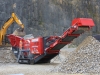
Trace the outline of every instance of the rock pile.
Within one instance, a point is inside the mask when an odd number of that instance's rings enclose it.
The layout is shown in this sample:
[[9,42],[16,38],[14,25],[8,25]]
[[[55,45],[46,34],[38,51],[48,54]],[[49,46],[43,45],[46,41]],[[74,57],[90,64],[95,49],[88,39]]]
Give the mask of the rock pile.
[[69,54],[69,52],[64,50],[63,50],[61,51],[60,51],[59,55],[58,55],[51,60],[51,63],[62,63],[62,61],[66,59],[66,58]]
[[0,48],[0,63],[9,63],[17,61],[16,60],[14,54],[12,52],[10,47],[3,47],[5,48]]
[[74,74],[72,73],[100,73],[100,42],[91,36],[90,36],[86,38],[78,47],[75,51],[71,52],[63,62],[59,65],[55,67],[52,71],[53,72],[57,72],[68,73],[72,74],[70,73]]

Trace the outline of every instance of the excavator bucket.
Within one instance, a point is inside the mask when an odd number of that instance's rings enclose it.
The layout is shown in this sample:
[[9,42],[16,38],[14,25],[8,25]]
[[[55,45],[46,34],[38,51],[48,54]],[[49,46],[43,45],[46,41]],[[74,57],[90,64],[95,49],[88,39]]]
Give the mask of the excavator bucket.
[[25,32],[24,29],[20,28],[17,28],[13,33],[14,35],[23,37],[24,36],[27,34]]

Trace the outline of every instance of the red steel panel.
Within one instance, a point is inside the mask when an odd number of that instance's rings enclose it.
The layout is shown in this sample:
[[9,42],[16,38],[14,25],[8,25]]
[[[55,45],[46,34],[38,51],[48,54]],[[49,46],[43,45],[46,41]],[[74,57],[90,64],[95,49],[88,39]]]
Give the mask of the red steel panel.
[[86,26],[93,27],[95,25],[92,19],[90,18],[76,18],[72,21],[72,25],[71,23],[72,27],[74,25],[82,26]]
[[30,44],[30,49],[31,53],[36,54],[43,54],[44,53],[44,49],[43,45],[44,43],[43,42],[43,38],[42,37],[38,37],[38,38],[31,39]]
[[12,34],[11,34],[9,35],[8,36],[9,40],[12,46],[15,47],[19,47],[19,45],[20,39],[24,39],[20,37]]
[[22,41],[24,50],[29,50],[30,48],[30,40],[28,39],[26,40],[24,40]]

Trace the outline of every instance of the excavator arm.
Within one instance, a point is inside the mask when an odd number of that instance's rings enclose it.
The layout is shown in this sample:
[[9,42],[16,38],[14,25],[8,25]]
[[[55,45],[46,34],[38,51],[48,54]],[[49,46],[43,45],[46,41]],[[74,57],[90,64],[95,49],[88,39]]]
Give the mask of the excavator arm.
[[24,25],[20,20],[15,13],[12,13],[11,17],[5,22],[0,31],[0,45],[2,45],[2,43],[5,37],[7,29],[10,27],[8,26],[11,26],[13,22],[15,22],[20,26],[23,31],[24,29]]
[[24,26],[20,20],[15,13],[12,13],[12,17],[14,20],[20,27],[24,29]]

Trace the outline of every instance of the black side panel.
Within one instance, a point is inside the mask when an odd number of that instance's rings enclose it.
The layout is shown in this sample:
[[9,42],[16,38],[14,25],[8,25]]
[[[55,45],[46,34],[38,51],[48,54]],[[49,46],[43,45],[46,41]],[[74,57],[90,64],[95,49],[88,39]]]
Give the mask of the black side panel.
[[72,33],[73,34],[80,34],[84,33],[84,30],[78,30]]
[[59,50],[65,46],[67,44],[58,44],[51,49],[53,50]]
[[77,37],[75,36],[66,36],[63,40],[62,38],[62,42],[70,42]]
[[51,62],[49,61],[57,55],[59,54],[57,53],[53,54],[47,54],[42,58],[38,61],[35,63],[46,63]]

